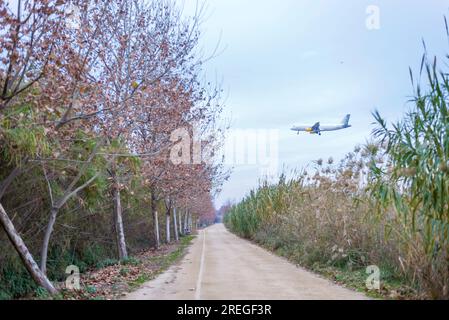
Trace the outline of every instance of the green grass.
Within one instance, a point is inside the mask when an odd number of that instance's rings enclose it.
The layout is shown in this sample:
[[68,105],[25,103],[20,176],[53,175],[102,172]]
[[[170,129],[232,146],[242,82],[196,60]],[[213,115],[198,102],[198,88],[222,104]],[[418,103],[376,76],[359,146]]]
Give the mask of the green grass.
[[115,265],[116,265],[120,262],[116,259],[112,259],[108,258],[106,259],[101,261],[96,264],[96,268],[99,269]]
[[155,272],[147,273],[142,273],[136,280],[128,282],[128,284],[132,290],[136,290],[145,283],[153,279],[168,269],[172,265],[180,261],[186,252],[186,248],[190,245],[195,236],[192,235],[190,236],[181,237],[178,247],[173,251],[166,255],[159,255],[151,258],[146,262],[159,266]]
[[[387,268],[381,268],[380,282],[381,290],[368,290],[365,283],[368,276],[365,268],[354,269],[330,266],[316,266],[310,269],[321,275],[346,287],[365,294],[369,297],[377,299],[388,299],[401,297],[406,299],[413,291],[408,286],[407,282],[405,279],[398,277]],[[392,292],[396,292],[397,296],[391,296]]]
[[377,299],[387,299],[392,298],[391,293],[396,292],[401,298],[413,297],[416,292],[415,288],[409,287],[410,282],[406,279],[398,275],[399,273],[388,266],[380,266],[380,280],[381,290],[368,290],[366,287],[366,280],[368,276],[365,268],[360,267],[351,267],[346,264],[338,263],[330,265],[324,261],[317,258],[306,262],[299,257],[296,253],[295,247],[281,246],[275,249],[269,245],[261,244],[264,248],[275,253],[275,254],[284,258],[295,264],[305,268],[335,282],[346,287],[365,294],[369,297]]
[[33,281],[23,266],[18,262],[14,261],[15,263],[8,264],[3,266],[0,270],[0,300],[8,300],[18,298],[23,296],[38,289],[37,285]]
[[138,259],[134,257],[130,257],[121,262],[122,265],[131,265],[135,266],[141,264],[142,262]]
[[141,274],[136,280],[128,282],[128,284],[132,290],[136,290],[137,289],[145,283],[155,278],[153,276],[149,274]]
[[169,254],[163,262],[163,266],[166,267],[171,265],[177,262],[184,256],[185,250],[191,243],[195,236],[188,236],[181,238],[179,247],[176,250]]

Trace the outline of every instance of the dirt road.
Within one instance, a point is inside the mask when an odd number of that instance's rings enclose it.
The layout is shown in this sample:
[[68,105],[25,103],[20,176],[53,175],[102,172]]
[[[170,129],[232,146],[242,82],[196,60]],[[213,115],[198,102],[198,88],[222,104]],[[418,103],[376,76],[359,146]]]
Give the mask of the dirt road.
[[277,256],[263,249],[228,232],[224,226],[220,224],[203,230],[190,248],[188,253],[180,264],[174,266],[154,280],[145,284],[138,290],[124,297],[128,300],[162,300],[166,299],[183,300],[226,300],[264,300],[275,299],[298,300],[305,299],[309,300],[322,299],[367,299],[364,295],[336,285],[331,282],[300,268]]

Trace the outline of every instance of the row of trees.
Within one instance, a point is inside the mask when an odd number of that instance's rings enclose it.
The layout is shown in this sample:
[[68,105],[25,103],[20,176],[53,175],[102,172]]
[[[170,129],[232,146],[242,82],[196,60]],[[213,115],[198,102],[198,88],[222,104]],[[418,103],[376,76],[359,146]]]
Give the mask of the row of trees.
[[[198,56],[199,24],[200,14],[185,19],[174,2],[159,0],[68,1],[50,0],[17,0],[14,7],[7,0],[0,0],[0,212],[0,224],[35,282],[52,293],[58,292],[47,277],[49,247],[59,245],[51,241],[61,213],[72,214],[80,208],[93,214],[101,196],[109,199],[118,258],[123,260],[128,258],[123,201],[148,203],[148,216],[144,214],[141,219],[152,217],[154,246],[160,246],[159,213],[165,209],[166,241],[170,242],[172,228],[176,239],[183,211],[185,222],[196,219],[192,214],[211,214],[211,193],[218,190],[226,175],[219,160],[210,151],[207,157],[202,156],[201,150],[214,150],[221,145],[222,134],[218,122],[221,110],[219,89],[203,83],[201,76],[202,59]],[[40,218],[30,225],[38,226],[32,243],[40,240],[40,266],[15,225],[34,215]],[[30,189],[40,194],[29,193]]]

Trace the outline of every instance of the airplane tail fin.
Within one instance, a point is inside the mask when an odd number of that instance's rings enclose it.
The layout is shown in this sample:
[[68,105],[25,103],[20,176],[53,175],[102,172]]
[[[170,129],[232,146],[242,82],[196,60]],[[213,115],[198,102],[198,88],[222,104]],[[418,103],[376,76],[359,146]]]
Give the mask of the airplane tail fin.
[[351,115],[349,114],[347,115],[346,115],[342,122],[342,123],[344,126],[348,126],[349,124],[350,117]]

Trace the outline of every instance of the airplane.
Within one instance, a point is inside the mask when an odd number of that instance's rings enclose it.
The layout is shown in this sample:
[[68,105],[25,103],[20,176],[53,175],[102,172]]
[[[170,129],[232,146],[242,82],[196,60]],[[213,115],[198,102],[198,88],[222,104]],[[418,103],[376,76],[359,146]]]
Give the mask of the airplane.
[[299,135],[300,132],[304,132],[312,134],[317,134],[321,136],[321,133],[324,132],[331,131],[335,131],[345,129],[352,127],[349,123],[350,118],[351,114],[347,114],[340,124],[331,124],[321,125],[319,121],[315,125],[311,126],[295,125],[291,128],[292,131],[296,131]]

